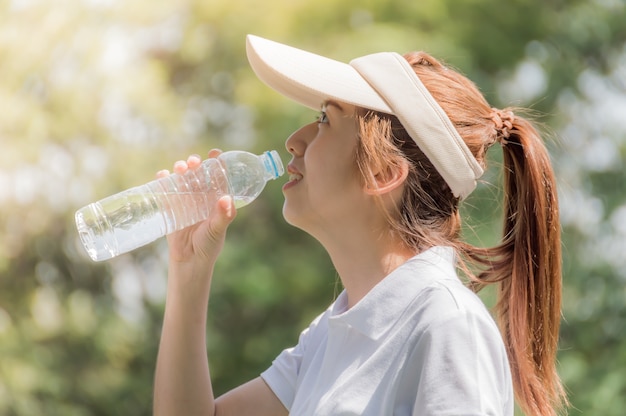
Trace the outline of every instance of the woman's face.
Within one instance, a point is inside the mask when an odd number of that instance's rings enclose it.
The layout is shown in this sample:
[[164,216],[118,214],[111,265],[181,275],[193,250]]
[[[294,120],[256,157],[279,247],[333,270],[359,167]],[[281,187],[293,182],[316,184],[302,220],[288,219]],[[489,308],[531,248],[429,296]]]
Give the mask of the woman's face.
[[355,154],[357,146],[357,132],[356,107],[348,104],[329,101],[324,104],[317,122],[306,125],[292,134],[286,141],[286,148],[293,157],[287,168],[290,180],[282,187],[285,198],[283,210],[284,218],[290,223],[316,236],[317,231],[332,230],[347,223],[358,211],[366,196],[363,190],[362,180],[355,161]]

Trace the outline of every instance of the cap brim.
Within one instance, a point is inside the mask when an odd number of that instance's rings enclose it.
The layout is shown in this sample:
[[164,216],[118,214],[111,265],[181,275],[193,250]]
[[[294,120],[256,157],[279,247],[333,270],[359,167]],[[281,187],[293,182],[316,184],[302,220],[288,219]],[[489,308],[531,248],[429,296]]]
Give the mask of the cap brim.
[[249,62],[257,76],[270,87],[285,96],[307,107],[318,110],[325,101],[334,100],[377,111],[393,114],[389,106],[357,71],[350,65],[286,45],[252,35],[248,35],[246,41],[246,49]]

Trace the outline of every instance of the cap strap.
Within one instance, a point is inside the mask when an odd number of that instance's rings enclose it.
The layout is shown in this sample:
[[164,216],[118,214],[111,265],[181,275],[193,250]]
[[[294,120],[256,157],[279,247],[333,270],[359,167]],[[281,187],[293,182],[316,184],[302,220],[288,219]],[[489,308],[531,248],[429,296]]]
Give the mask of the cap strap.
[[391,52],[382,52],[354,59],[350,63],[387,103],[409,134],[431,162],[449,186],[455,196],[464,198],[476,188],[476,180],[484,172],[444,111],[428,91],[407,61],[401,55]]

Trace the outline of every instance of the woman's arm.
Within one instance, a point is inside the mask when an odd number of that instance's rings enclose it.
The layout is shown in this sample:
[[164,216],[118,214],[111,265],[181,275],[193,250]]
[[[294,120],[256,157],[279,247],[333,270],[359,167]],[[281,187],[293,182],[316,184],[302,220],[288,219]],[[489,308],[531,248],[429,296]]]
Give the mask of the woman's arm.
[[[213,268],[223,246],[227,228],[237,214],[231,197],[226,196],[219,200],[207,220],[168,236],[169,252],[169,262],[167,296],[163,326],[156,368],[154,394],[154,415],[161,415],[273,415],[288,414],[276,396],[260,378],[251,381],[215,400],[212,388],[206,348],[206,318]],[[178,161],[173,169],[178,173],[195,168],[202,162],[198,156],[192,156],[186,162]],[[209,157],[216,157],[220,151],[210,151]],[[158,176],[169,174],[163,170]]]

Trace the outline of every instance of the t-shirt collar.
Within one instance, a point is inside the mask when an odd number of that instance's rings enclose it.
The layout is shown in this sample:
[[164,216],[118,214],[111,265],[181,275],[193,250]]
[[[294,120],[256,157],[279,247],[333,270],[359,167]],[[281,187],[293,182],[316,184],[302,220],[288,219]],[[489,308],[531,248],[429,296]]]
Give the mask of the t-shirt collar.
[[455,270],[455,253],[451,247],[434,247],[415,256],[393,271],[374,287],[353,307],[347,310],[347,294],[344,290],[337,299],[332,307],[328,325],[348,325],[370,338],[376,340],[386,333],[401,317],[403,313],[420,292],[432,282],[433,278],[440,279],[458,279]]

